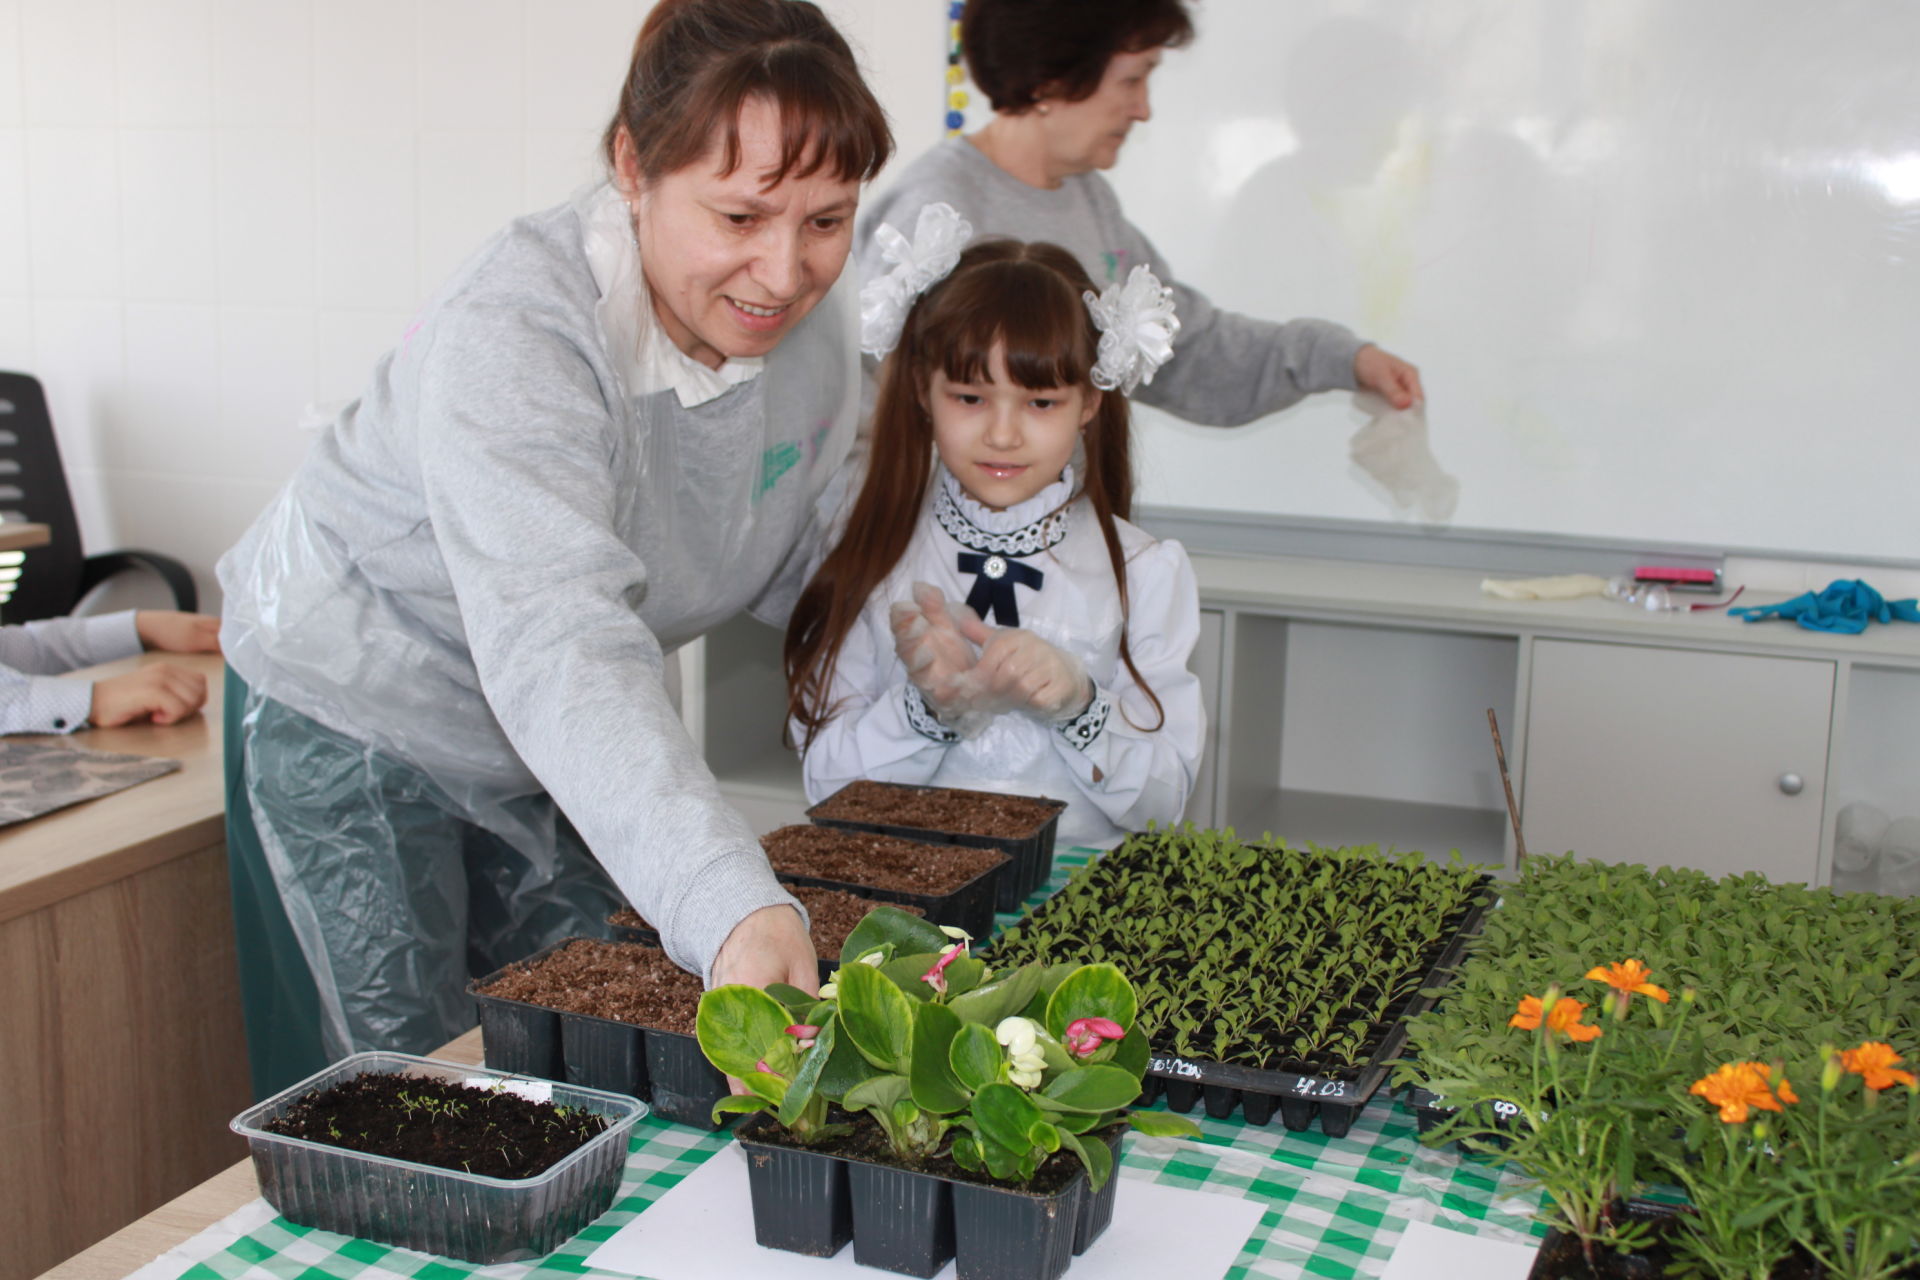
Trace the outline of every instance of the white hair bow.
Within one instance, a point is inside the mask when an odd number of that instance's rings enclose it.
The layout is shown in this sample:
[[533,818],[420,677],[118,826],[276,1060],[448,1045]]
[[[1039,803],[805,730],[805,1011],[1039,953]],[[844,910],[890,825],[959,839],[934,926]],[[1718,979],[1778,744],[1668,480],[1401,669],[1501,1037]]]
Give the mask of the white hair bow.
[[1124,283],[1110,284],[1099,296],[1088,290],[1083,296],[1101,335],[1091,380],[1096,387],[1131,395],[1138,385],[1151,382],[1155,372],[1173,356],[1173,341],[1181,326],[1174,310],[1171,289],[1162,285],[1146,265],[1135,265]]
[[861,350],[882,357],[897,344],[908,313],[918,295],[951,272],[974,229],[951,205],[938,201],[920,209],[912,242],[891,224],[881,224],[874,233],[884,260],[893,266],[885,275],[866,281],[861,290]]

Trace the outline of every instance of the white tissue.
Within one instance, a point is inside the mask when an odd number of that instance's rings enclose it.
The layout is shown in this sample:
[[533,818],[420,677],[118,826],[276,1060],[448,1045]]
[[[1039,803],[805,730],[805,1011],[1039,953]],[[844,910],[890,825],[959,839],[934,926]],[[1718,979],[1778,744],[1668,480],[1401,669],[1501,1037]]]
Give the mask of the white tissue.
[[1443,471],[1430,449],[1424,403],[1398,411],[1376,394],[1360,393],[1354,396],[1354,407],[1371,419],[1354,434],[1349,445],[1350,460],[1362,473],[1380,487],[1398,516],[1410,516],[1427,523],[1442,524],[1450,521],[1459,503],[1460,481]]

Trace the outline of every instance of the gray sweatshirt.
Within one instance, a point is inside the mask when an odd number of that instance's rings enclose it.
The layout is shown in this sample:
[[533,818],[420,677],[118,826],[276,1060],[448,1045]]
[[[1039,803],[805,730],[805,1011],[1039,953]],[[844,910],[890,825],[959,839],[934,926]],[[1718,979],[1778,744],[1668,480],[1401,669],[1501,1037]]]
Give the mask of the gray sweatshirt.
[[1341,325],[1309,318],[1277,323],[1218,309],[1198,290],[1179,282],[1166,262],[1142,232],[1125,218],[1111,185],[1098,172],[1068,177],[1058,189],[1035,188],[1006,173],[964,138],[948,138],[913,161],[862,213],[855,247],[863,280],[886,272],[872,231],[885,222],[911,237],[921,207],[944,200],[970,221],[977,236],[995,235],[1056,243],[1077,256],[1098,288],[1123,279],[1133,266],[1144,263],[1173,291],[1180,327],[1174,359],[1132,397],[1200,425],[1240,425],[1286,408],[1312,392],[1353,388],[1353,359],[1364,342]]
[[474,814],[518,796],[548,792],[678,962],[704,974],[731,928],[752,909],[793,900],[779,887],[748,824],[723,798],[663,689],[663,655],[744,609],[784,622],[817,529],[815,503],[851,441],[859,374],[844,280],[750,376],[688,407],[674,390],[629,393],[636,366],[633,316],[649,316],[621,202],[601,191],[509,225],[428,304],[355,402],[340,412],[288,485],[218,568],[228,606],[221,639],[229,662],[258,692],[420,768]]

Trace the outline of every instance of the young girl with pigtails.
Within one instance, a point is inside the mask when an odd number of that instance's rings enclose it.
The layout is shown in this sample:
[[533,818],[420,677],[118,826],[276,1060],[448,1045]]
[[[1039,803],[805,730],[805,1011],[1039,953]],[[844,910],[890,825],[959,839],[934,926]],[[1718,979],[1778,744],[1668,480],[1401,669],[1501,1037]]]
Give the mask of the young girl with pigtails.
[[971,230],[948,205],[923,209],[913,240],[882,227],[892,270],[862,290],[863,348],[884,356],[871,430],[867,475],[842,533],[793,610],[785,647],[792,735],[803,748],[806,794],[815,802],[860,777],[1067,798],[1058,838],[1069,844],[1106,848],[1151,821],[1167,824],[1182,815],[1199,762],[1205,725],[1198,682],[1186,665],[1199,633],[1197,585],[1184,548],[1128,524],[1133,492],[1127,394],[1170,356],[1177,325],[1167,293],[1144,267],[1100,296],[1074,257],[1053,244],[990,239],[963,249]]

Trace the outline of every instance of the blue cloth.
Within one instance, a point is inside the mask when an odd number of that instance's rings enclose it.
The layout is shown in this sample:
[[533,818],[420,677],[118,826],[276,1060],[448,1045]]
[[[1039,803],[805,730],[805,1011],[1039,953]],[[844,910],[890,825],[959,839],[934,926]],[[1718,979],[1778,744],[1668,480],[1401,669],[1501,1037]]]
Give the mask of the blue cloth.
[[1743,617],[1749,622],[1775,617],[1797,621],[1802,628],[1841,634],[1860,634],[1872,620],[1880,622],[1902,621],[1920,623],[1920,610],[1915,599],[1888,601],[1864,580],[1834,580],[1819,594],[1810,592],[1775,605],[1732,608],[1728,614]]

